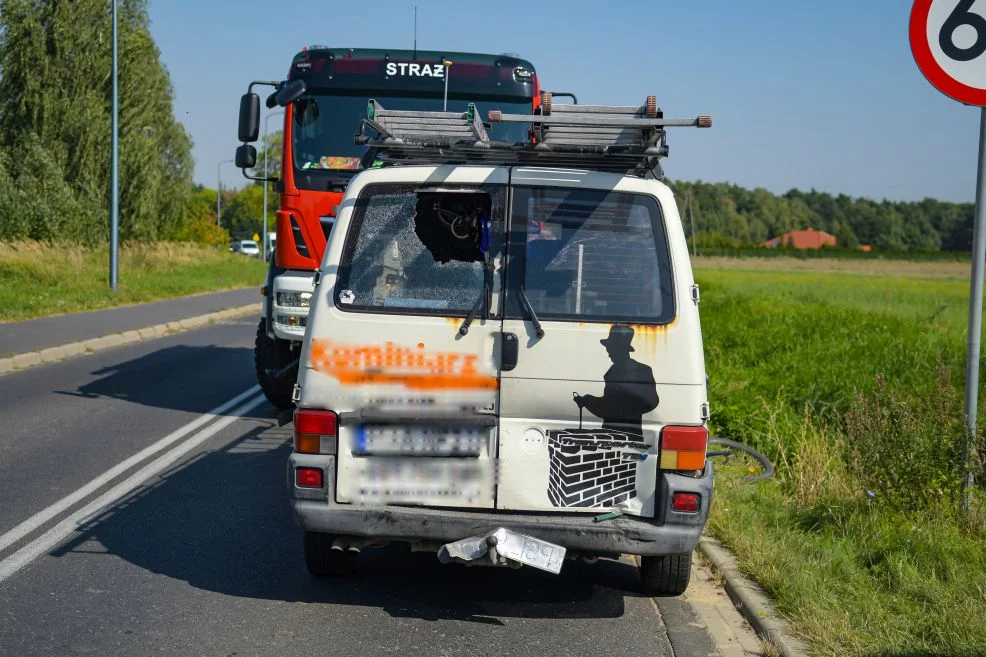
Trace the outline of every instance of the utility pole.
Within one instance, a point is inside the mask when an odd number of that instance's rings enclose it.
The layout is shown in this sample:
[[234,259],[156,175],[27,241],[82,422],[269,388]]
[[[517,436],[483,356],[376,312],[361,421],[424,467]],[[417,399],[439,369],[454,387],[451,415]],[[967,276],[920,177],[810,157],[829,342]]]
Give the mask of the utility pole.
[[111,290],[118,290],[119,240],[119,196],[118,137],[119,127],[118,122],[119,108],[118,85],[118,4],[117,0],[112,0],[112,76],[111,177],[111,224],[110,247],[110,284]]
[[222,192],[221,183],[221,165],[227,163],[232,163],[235,161],[231,159],[227,160],[224,160],[217,163],[217,227],[221,227],[221,190]]
[[221,166],[222,162],[220,161],[217,165],[217,227],[221,226],[220,225],[221,209]]
[[692,244],[693,257],[697,257],[696,232],[693,212],[692,209],[692,194],[690,191],[687,198],[687,210],[691,222]]

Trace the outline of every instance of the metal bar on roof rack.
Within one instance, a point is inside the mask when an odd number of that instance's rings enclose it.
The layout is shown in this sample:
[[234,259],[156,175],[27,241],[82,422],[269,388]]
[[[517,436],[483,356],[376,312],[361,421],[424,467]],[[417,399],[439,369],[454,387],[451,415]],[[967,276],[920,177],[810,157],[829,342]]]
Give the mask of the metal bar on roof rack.
[[693,126],[703,128],[711,127],[711,116],[701,115],[693,119],[674,119],[631,117],[627,118],[617,117],[598,117],[565,115],[534,115],[504,114],[496,110],[490,110],[488,120],[492,123],[530,123],[542,125],[583,126],[597,126],[643,128],[648,127],[689,127]]

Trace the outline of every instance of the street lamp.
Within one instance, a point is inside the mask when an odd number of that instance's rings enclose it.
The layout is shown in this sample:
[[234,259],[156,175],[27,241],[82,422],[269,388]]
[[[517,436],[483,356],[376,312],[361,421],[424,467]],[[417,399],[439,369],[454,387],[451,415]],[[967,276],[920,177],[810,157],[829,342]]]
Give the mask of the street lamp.
[[119,131],[118,51],[118,5],[117,0],[113,0],[112,7],[112,64],[111,68],[112,86],[111,152],[111,198],[110,219],[111,223],[110,238],[110,284],[111,290],[118,290],[118,281],[119,221],[119,161],[118,157],[119,147],[118,139]]
[[229,159],[218,162],[217,167],[217,227],[221,226],[220,218],[221,220],[221,164],[234,163],[235,160]]
[[[263,194],[263,254],[264,262],[267,262],[268,254],[268,213],[267,209],[268,181],[265,179]],[[264,150],[264,178],[268,178],[268,159],[269,149],[266,140],[268,132],[268,120],[275,116],[283,116],[285,112],[281,111],[269,114],[265,117],[263,138],[262,142]]]

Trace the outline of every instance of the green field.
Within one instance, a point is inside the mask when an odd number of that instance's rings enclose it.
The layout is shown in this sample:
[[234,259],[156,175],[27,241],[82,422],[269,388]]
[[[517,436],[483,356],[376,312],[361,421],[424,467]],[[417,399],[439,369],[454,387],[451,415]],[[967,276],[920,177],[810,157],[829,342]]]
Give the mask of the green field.
[[778,477],[770,482],[748,483],[742,473],[722,468],[709,531],[738,553],[745,571],[767,589],[799,634],[821,655],[986,655],[986,528],[980,496],[969,514],[960,513],[958,502],[965,443],[962,430],[962,390],[968,298],[967,268],[956,263],[860,263],[831,270],[832,266],[699,259],[695,274],[702,287],[702,313],[715,435],[743,440],[767,453],[778,467]]
[[126,245],[120,250],[119,288],[115,293],[108,289],[108,249],[91,249],[73,244],[46,244],[34,242],[0,242],[0,321],[13,321],[157,300],[186,295],[262,284],[266,269],[265,264],[256,259],[196,245],[161,242],[149,245]]

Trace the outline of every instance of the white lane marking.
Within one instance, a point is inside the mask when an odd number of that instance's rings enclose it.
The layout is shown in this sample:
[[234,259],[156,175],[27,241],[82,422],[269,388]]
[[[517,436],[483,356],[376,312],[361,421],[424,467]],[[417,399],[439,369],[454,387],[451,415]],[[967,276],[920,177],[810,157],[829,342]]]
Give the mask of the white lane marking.
[[0,551],[5,549],[117,477],[144,460],[174,443],[182,437],[221,415],[248,397],[259,392],[259,386],[255,385],[185,425],[113,467],[62,499],[32,516],[4,534],[0,538]]
[[204,442],[263,402],[265,397],[259,394],[218,421],[205,428],[139,470],[131,476],[60,522],[51,529],[22,548],[6,559],[0,562],[0,583],[8,578],[33,560],[47,552],[78,529],[83,520],[93,516],[126,496],[141,486],[144,482],[165,470]]

